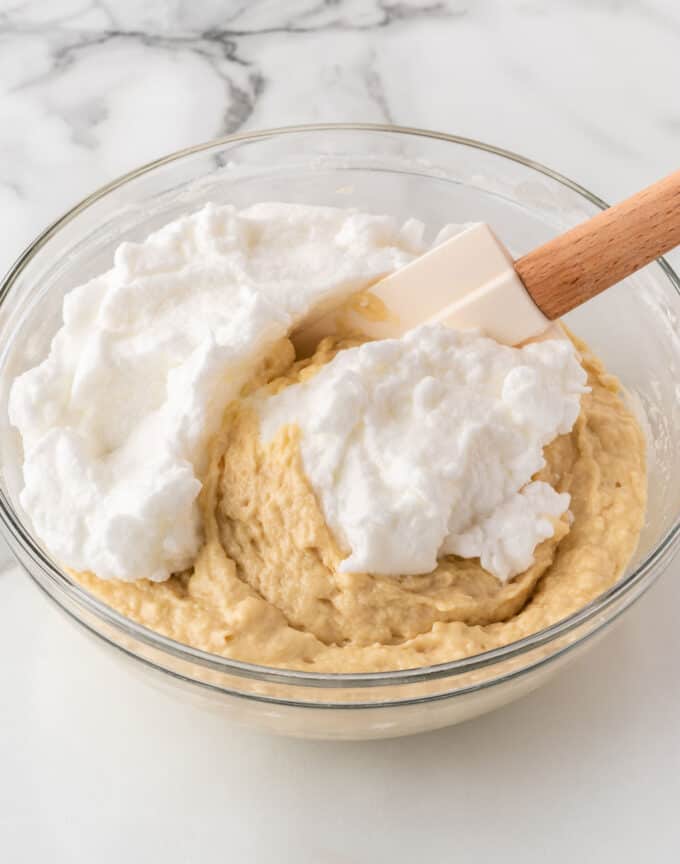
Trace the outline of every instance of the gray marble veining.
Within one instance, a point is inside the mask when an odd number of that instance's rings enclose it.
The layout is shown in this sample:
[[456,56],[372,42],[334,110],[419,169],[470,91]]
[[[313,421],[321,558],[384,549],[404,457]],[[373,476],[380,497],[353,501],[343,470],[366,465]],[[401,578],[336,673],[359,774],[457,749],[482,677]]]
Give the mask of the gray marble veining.
[[606,197],[621,195],[676,166],[680,140],[680,7],[672,0],[580,0],[571,3],[524,0],[207,0],[54,0],[0,0],[0,264],[5,266],[38,229],[91,189],[140,163],[188,144],[243,129],[319,121],[370,121],[425,126],[479,138],[527,154],[572,176]]

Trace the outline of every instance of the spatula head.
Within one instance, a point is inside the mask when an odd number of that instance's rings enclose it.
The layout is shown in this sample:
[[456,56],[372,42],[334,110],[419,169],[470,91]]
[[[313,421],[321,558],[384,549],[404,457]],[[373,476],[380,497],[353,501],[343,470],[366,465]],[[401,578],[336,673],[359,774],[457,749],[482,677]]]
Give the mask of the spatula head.
[[372,338],[396,337],[420,324],[438,322],[457,329],[479,329],[496,340],[508,344],[517,344],[542,332],[551,324],[534,303],[514,270],[512,257],[486,223],[476,223],[349,300],[343,306],[325,314],[305,326],[301,336],[310,343],[334,332],[353,330]]

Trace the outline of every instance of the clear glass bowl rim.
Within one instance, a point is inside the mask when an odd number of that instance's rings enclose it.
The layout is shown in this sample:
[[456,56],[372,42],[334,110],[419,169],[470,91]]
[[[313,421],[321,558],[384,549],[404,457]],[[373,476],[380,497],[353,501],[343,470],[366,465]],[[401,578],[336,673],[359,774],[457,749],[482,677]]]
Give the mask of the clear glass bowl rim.
[[[7,530],[58,591],[108,624],[152,648],[208,669],[254,680],[290,685],[325,688],[392,686],[457,676],[520,656],[561,637],[603,613],[625,595],[631,594],[630,602],[638,598],[652,583],[658,572],[654,569],[671,555],[680,540],[680,514],[658,544],[635,570],[581,610],[549,627],[500,648],[450,662],[425,667],[372,673],[319,673],[274,668],[231,659],[199,650],[170,639],[125,617],[90,595],[52,562],[42,549],[35,544],[4,492],[0,489],[0,519]],[[62,227],[110,192],[155,169],[189,156],[231,143],[254,141],[294,134],[348,132],[384,133],[443,141],[490,153],[541,173],[577,193],[601,210],[610,205],[581,185],[539,163],[511,151],[469,138],[421,128],[369,123],[321,123],[288,126],[228,135],[184,148],[147,163],[115,179],[84,198],[51,224],[21,253],[0,284],[0,305],[4,302],[10,290],[30,261]],[[680,278],[662,257],[656,261],[679,296]],[[587,639],[613,619],[604,616],[595,628],[569,646],[566,650]],[[99,638],[111,641],[63,606],[64,610]],[[150,662],[116,643],[111,644],[145,663]],[[56,602],[56,598],[30,574],[36,583]],[[154,667],[173,675],[178,674],[152,663]],[[210,686],[191,678],[192,683]],[[627,604],[612,617],[624,611]],[[302,706],[310,703],[294,702]]]

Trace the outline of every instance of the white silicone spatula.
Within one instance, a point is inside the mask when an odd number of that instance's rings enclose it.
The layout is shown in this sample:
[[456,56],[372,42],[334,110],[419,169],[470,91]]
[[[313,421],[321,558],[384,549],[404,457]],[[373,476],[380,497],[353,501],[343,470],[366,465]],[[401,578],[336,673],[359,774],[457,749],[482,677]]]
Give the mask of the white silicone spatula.
[[440,322],[459,329],[478,327],[501,343],[517,344],[541,333],[556,319],[680,244],[680,170],[514,261],[486,223],[475,224],[398,271],[370,286],[369,293],[355,297],[350,305],[325,315],[304,329],[305,340],[335,331],[339,315],[343,324],[372,338],[396,337],[420,323]]

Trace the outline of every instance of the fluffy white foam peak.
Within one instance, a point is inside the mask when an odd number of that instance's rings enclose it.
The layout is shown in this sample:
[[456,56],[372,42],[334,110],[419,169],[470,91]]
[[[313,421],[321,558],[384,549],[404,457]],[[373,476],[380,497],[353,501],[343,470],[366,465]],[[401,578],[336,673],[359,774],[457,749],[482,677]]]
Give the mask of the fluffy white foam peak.
[[504,581],[531,566],[536,545],[554,534],[553,520],[569,508],[569,494],[558,494],[550,485],[530,479],[544,465],[543,448],[557,436],[570,431],[579,413],[580,397],[586,389],[586,376],[570,340],[541,341],[519,349],[504,346],[474,333],[461,333],[439,326],[424,326],[410,332],[401,339],[378,341],[341,352],[309,381],[288,387],[277,395],[256,399],[264,441],[270,441],[284,424],[297,424],[302,431],[301,448],[304,469],[319,499],[327,522],[347,555],[340,568],[347,572],[368,572],[392,575],[431,572],[440,556],[448,553],[480,558],[483,567]]

